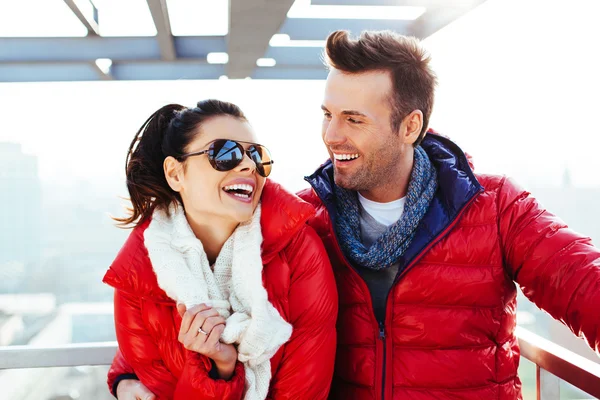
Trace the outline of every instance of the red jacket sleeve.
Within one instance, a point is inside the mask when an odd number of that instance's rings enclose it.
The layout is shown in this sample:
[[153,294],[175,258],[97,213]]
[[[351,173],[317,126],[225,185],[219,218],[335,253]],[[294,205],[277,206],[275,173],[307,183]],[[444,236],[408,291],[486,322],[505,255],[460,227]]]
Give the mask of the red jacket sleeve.
[[327,398],[332,380],[336,345],[336,322],[338,306],[338,298],[332,269],[326,252],[320,239],[312,228],[305,226],[294,241],[288,246],[285,253],[292,272],[290,285],[289,304],[289,321],[293,327],[292,336],[285,346],[282,360],[272,379],[268,399],[284,400],[289,399],[304,399],[319,400]]
[[115,384],[118,384],[121,380],[130,379],[137,379],[135,373],[129,364],[124,358],[119,348],[117,352],[109,369],[107,377],[107,381],[108,387],[111,393],[116,397],[116,388]]
[[504,180],[498,195],[499,229],[506,265],[510,274],[522,288],[524,294],[539,307],[567,325],[576,335],[585,338],[590,346],[598,352],[600,348],[600,271],[600,250],[593,246],[590,239],[571,230],[558,218],[542,208],[536,200],[509,180]]
[[126,362],[116,357],[110,372],[116,377],[118,369],[123,367],[123,373],[133,370],[142,383],[157,396],[157,400],[168,400],[211,399],[238,400],[242,398],[243,394],[245,376],[242,364],[238,362],[233,377],[228,381],[220,379],[213,379],[208,375],[212,366],[209,359],[196,353],[189,352],[181,375],[178,379],[167,369],[162,360],[157,345],[148,332],[142,318],[140,308],[139,299],[120,290],[116,290],[114,299],[116,335],[122,355]]

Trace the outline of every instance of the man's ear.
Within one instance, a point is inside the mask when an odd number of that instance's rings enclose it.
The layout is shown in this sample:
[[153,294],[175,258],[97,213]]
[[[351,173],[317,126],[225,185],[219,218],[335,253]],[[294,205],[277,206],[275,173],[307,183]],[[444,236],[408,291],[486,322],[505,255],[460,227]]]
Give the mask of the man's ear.
[[165,177],[168,183],[172,190],[179,193],[182,189],[183,175],[183,164],[170,155],[164,161],[163,166]]
[[404,143],[409,144],[414,144],[418,139],[421,133],[421,130],[423,126],[423,114],[421,110],[414,110],[408,115],[404,118],[401,124],[400,129],[400,134],[402,139]]

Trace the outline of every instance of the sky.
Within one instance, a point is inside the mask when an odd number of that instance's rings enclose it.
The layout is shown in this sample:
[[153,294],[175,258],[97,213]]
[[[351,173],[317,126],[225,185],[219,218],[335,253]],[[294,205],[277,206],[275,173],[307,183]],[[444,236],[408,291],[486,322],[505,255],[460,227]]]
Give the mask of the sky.
[[597,18],[600,13],[600,0],[559,1],[555,0],[489,0],[481,6],[425,41],[432,55],[433,63],[440,80],[431,126],[438,127],[461,144],[465,150],[473,154],[477,170],[484,172],[505,173],[531,184],[559,184],[565,168],[569,168],[575,184],[585,186],[600,186],[600,158],[598,154],[600,131],[597,118],[600,107],[600,48],[598,41],[600,30]]
[[[600,186],[600,158],[597,154],[600,143],[600,129],[596,121],[600,104],[600,52],[597,40],[600,36],[600,28],[595,16],[600,15],[600,0],[489,0],[483,5],[425,40],[424,45],[432,54],[432,64],[439,78],[436,102],[430,126],[452,138],[473,156],[477,172],[509,174],[526,185],[559,185],[567,167],[577,186]],[[181,81],[163,82],[0,83],[0,141],[20,142],[25,152],[39,156],[40,176],[45,184],[63,185],[82,180],[95,182],[99,190],[123,179],[124,162],[128,146],[138,128],[151,113],[169,101],[191,106],[200,99],[212,97],[235,102],[246,112],[261,141],[270,148],[276,161],[272,176],[293,191],[306,186],[301,177],[310,174],[327,157],[320,135],[323,81],[269,81],[249,80]],[[0,36],[6,35],[7,14],[2,12],[8,0],[0,0]],[[143,32],[143,17],[139,26],[127,27],[131,31]],[[131,0],[125,8],[135,9],[138,0]],[[100,0],[114,7],[117,1]],[[16,2],[24,7],[30,1]]]

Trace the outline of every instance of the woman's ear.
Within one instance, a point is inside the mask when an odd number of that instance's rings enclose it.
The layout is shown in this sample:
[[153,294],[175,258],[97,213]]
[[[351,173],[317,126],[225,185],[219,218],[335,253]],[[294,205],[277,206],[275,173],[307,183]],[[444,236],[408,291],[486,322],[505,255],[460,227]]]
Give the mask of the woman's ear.
[[183,175],[183,164],[170,155],[164,161],[163,166],[165,177],[168,183],[172,190],[179,193],[182,189]]

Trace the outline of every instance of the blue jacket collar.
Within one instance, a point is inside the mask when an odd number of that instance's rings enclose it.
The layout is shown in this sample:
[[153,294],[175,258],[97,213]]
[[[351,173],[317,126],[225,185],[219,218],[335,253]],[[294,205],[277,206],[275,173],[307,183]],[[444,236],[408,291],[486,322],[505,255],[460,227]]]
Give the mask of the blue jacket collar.
[[[438,171],[438,190],[428,210],[418,227],[411,245],[400,262],[400,272],[428,248],[444,236],[457,221],[461,214],[483,189],[474,174],[463,151],[452,141],[439,135],[428,133],[424,139],[421,145]],[[327,161],[310,176],[305,177],[328,210],[334,228],[336,216],[335,204],[333,166],[331,161]]]

